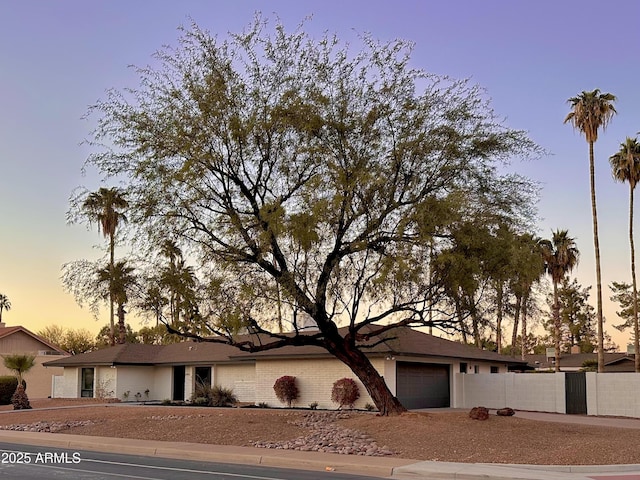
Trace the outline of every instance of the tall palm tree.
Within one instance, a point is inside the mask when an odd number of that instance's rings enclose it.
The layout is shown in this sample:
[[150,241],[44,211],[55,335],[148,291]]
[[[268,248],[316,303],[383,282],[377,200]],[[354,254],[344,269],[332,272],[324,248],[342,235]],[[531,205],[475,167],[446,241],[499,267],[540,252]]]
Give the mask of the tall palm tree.
[[[115,266],[115,261],[114,257],[116,232],[119,225],[126,220],[124,212],[128,207],[128,203],[122,190],[114,187],[110,188],[101,187],[97,192],[90,193],[83,202],[82,207],[90,222],[97,222],[100,229],[105,237],[109,238],[109,246],[110,260],[109,267],[112,271]],[[114,301],[110,298],[110,325],[111,345],[115,345]]]
[[612,93],[601,93],[598,88],[590,92],[584,91],[576,97],[567,99],[573,110],[566,116],[564,123],[569,122],[584,135],[589,147],[590,182],[592,211],[593,231],[596,268],[598,343],[598,372],[604,372],[604,341],[601,273],[595,186],[594,149],[594,144],[597,140],[600,127],[604,130],[616,112],[613,103],[617,99]]
[[553,285],[553,313],[555,345],[555,370],[557,373],[560,369],[560,310],[558,290],[558,286],[567,275],[577,265],[579,258],[579,253],[574,238],[570,237],[567,230],[556,230],[552,235],[552,240],[544,240],[541,242],[545,264],[545,270],[551,277]]
[[610,161],[613,176],[615,181],[625,182],[629,184],[629,238],[630,244],[633,304],[633,319],[635,358],[635,371],[640,372],[640,347],[637,298],[637,285],[635,269],[635,254],[633,220],[634,198],[634,190],[637,184],[640,180],[640,143],[635,139],[627,137],[624,143],[622,143],[618,152],[610,157]]
[[119,335],[118,336],[118,343],[125,343],[126,332],[125,315],[125,306],[129,298],[129,292],[131,288],[135,283],[134,268],[127,265],[126,261],[122,260],[115,263],[113,268],[109,267],[101,269],[97,272],[99,285],[106,285],[108,289],[108,296],[110,300],[117,305]]
[[2,322],[2,314],[3,310],[7,311],[11,309],[11,303],[6,295],[2,294],[0,294],[0,322]]

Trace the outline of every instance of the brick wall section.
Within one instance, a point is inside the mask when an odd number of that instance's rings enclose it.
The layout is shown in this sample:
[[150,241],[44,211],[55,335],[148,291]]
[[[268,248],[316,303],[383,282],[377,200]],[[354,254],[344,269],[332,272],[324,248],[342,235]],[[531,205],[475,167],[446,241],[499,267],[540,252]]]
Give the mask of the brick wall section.
[[[300,396],[294,406],[307,407],[313,402],[318,402],[318,408],[334,409],[338,406],[330,400],[333,383],[337,380],[346,377],[354,379],[360,388],[360,398],[356,404],[355,408],[364,408],[367,403],[374,404],[362,384],[348,367],[335,359],[318,359],[313,361],[287,360],[260,360],[256,365],[256,403],[264,402],[271,406],[284,406],[276,397],[273,387],[276,379],[284,375],[296,376]],[[384,375],[385,359],[372,359],[375,368]]]
[[247,402],[252,403],[256,402],[256,367],[254,363],[246,364],[219,364],[214,367],[212,372],[214,385],[231,389],[240,402]]

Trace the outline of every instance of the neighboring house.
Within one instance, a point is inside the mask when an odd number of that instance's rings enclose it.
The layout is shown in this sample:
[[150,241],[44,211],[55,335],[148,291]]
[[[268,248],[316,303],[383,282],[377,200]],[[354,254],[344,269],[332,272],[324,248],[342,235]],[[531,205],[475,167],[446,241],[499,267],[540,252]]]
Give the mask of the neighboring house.
[[[604,372],[635,372],[634,356],[624,353],[604,353]],[[571,372],[582,371],[585,361],[597,362],[597,353],[565,353],[560,359],[560,370],[564,372]],[[526,355],[524,359],[528,362],[528,366],[538,371],[553,371],[555,368],[555,358],[543,355]]]
[[[4,323],[0,323],[0,355],[26,354],[35,355],[35,366],[24,375],[27,383],[27,393],[30,398],[46,398],[52,395],[52,377],[63,373],[63,368],[44,368],[43,363],[55,356],[68,356],[68,353],[25,328],[21,326],[6,327]],[[0,375],[15,375],[11,371],[5,368],[3,362],[0,361]]]
[[[137,393],[142,400],[189,400],[194,391],[196,381],[231,388],[241,402],[265,403],[275,407],[280,404],[272,388],[276,379],[284,375],[296,376],[300,395],[295,404],[302,407],[317,401],[319,408],[332,408],[331,391],[334,381],[344,377],[356,378],[349,368],[319,347],[308,346],[296,347],[290,346],[258,353],[247,353],[225,344],[189,341],[165,346],[134,344],[124,344],[97,351],[47,362],[47,366],[64,367],[64,377],[61,381],[58,396],[70,398],[100,396],[134,400]],[[390,339],[372,338],[367,353],[374,366],[385,379],[390,389],[407,408],[447,407],[454,404],[452,382],[453,373],[506,373],[510,366],[524,368],[525,362],[436,337],[408,328],[402,328],[386,335]],[[360,383],[361,398],[355,406],[361,408],[372,401]]]

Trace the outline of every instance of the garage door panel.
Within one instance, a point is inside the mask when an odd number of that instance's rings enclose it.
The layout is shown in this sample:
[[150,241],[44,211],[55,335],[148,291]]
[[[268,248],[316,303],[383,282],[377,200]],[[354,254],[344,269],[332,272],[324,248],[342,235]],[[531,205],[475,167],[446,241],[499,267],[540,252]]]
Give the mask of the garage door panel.
[[397,383],[396,388],[397,396],[400,401],[405,407],[410,409],[423,408],[437,408],[450,406],[449,365],[411,363],[407,362],[399,362],[397,365]]

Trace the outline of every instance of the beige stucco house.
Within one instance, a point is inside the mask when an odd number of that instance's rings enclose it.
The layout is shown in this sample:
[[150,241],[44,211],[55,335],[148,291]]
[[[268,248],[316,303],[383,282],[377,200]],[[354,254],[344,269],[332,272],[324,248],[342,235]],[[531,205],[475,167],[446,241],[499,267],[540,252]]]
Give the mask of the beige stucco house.
[[[24,376],[27,383],[27,393],[30,398],[46,398],[52,395],[52,377],[63,374],[63,367],[45,368],[42,363],[61,356],[69,356],[66,352],[25,328],[21,326],[7,327],[4,323],[0,323],[0,355],[26,354],[35,355],[35,366]],[[0,361],[0,375],[15,375],[11,371],[4,367],[4,363]]]
[[[305,407],[314,402],[321,408],[336,408],[331,401],[332,384],[342,377],[356,378],[349,368],[320,348],[309,346],[295,347],[291,346],[257,353],[247,353],[225,344],[189,341],[165,346],[126,344],[48,362],[47,367],[64,367],[63,376],[57,379],[55,396],[70,398],[99,396],[135,400],[137,393],[140,400],[189,400],[197,381],[231,388],[241,402],[264,403],[273,406],[281,405],[274,393],[273,386],[277,378],[287,374],[296,377],[300,395],[295,405]],[[367,350],[368,356],[393,393],[409,408],[446,407],[454,404],[453,374],[506,373],[510,365],[522,366],[520,362],[511,358],[436,337],[416,330],[406,328],[395,331],[385,340],[374,338],[369,341],[374,347]],[[372,401],[361,384],[361,397],[355,406],[360,409]]]

